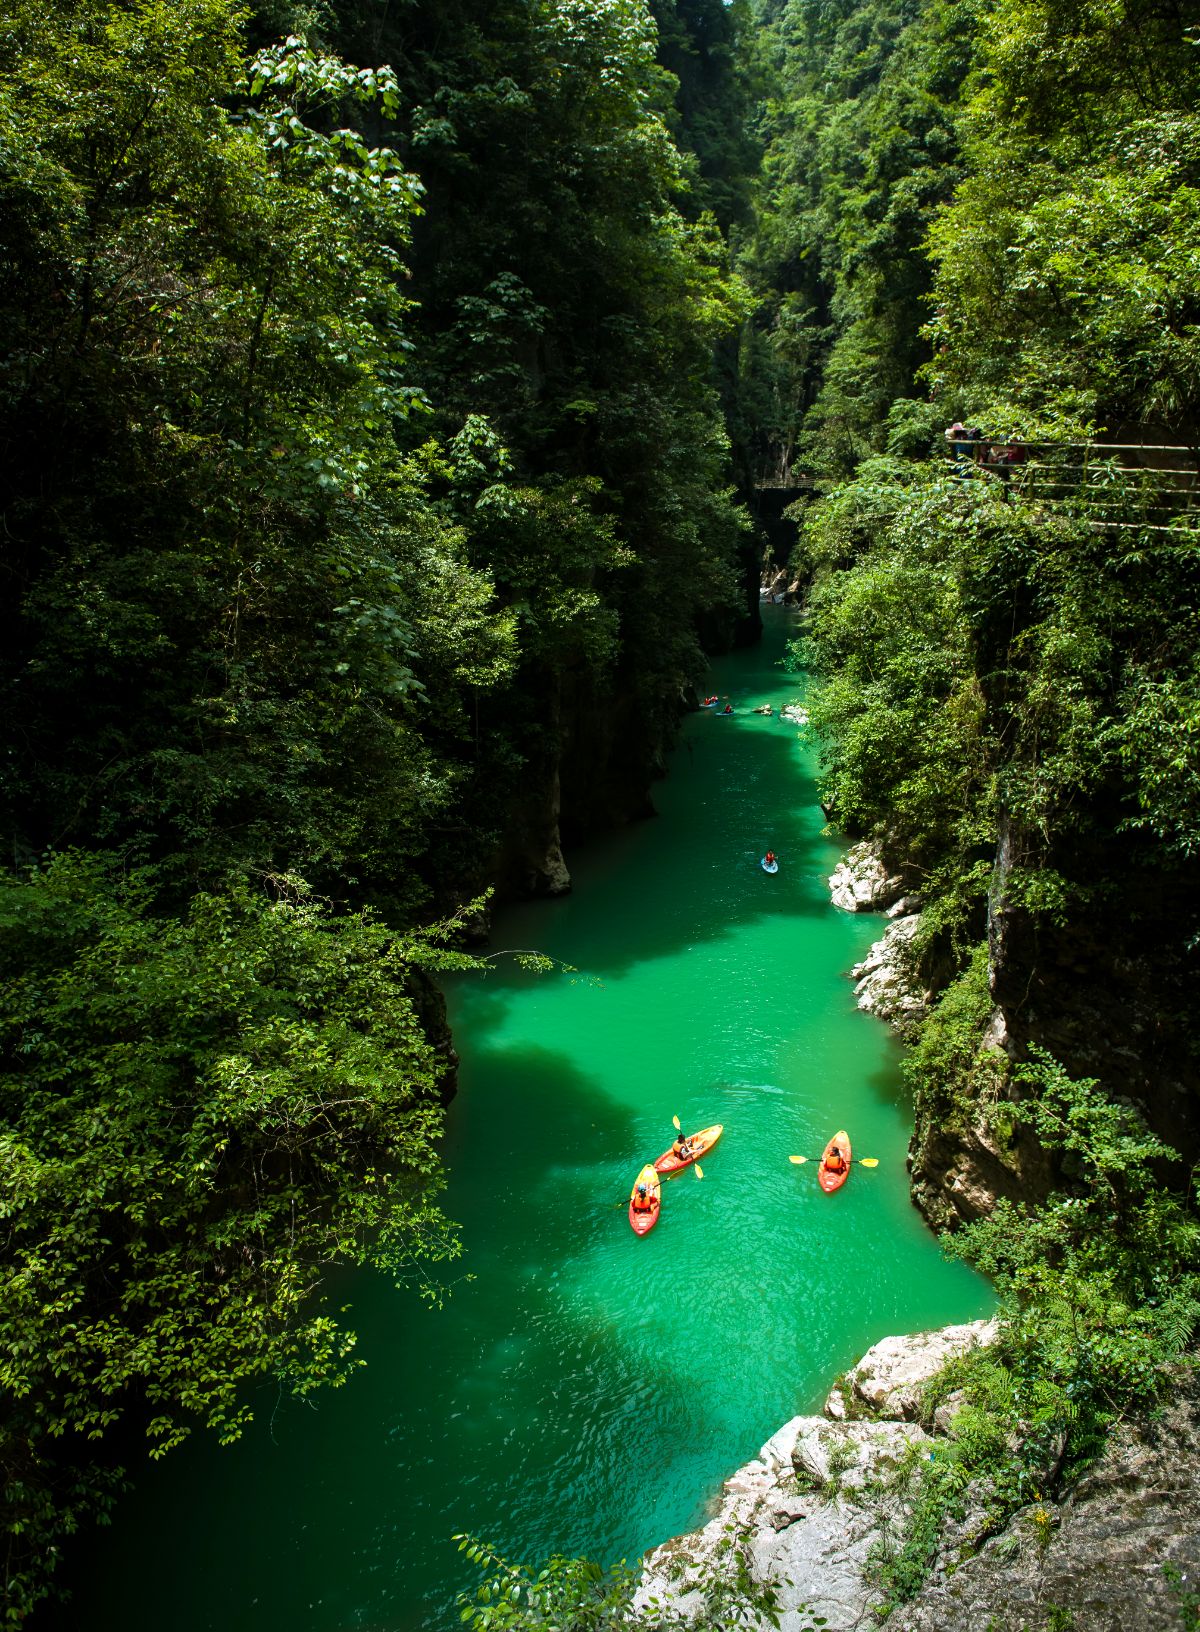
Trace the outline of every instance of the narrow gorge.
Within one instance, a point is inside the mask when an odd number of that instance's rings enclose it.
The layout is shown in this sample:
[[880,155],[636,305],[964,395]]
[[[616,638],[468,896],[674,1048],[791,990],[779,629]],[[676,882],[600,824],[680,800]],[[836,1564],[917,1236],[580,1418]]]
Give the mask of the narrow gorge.
[[[8,0],[0,9],[0,819],[0,1472],[5,1626],[420,1632],[622,1628],[1057,1632],[1200,1626],[1195,1527],[1200,1071],[1192,998],[1200,968],[1200,31],[1185,6],[1149,0],[115,0]],[[721,1124],[718,1142],[664,1186],[652,1233],[628,1228],[633,1179],[680,1135]],[[821,1155],[839,1133],[854,1152],[841,1186]]]

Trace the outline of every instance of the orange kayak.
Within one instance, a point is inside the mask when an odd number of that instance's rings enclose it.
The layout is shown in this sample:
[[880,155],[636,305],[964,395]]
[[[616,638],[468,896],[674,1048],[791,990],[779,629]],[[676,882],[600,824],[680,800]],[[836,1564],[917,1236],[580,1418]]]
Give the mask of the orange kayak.
[[[818,1170],[818,1181],[823,1191],[831,1193],[839,1188],[848,1177],[852,1156],[850,1139],[845,1130],[839,1130],[825,1147]],[[845,1166],[841,1171],[831,1171],[828,1166],[829,1157],[835,1146],[840,1150]]]
[[723,1132],[723,1124],[717,1124],[687,1137],[692,1153],[682,1158],[675,1155],[673,1149],[669,1149],[653,1164],[658,1174],[668,1176],[690,1165],[708,1152],[715,1144]]
[[[629,1222],[635,1233],[640,1236],[647,1234],[657,1222],[660,1214],[661,1188],[659,1176],[652,1165],[647,1164],[641,1170],[632,1188],[629,1209]],[[638,1187],[645,1184],[650,1205],[648,1210],[638,1210],[634,1204],[638,1197]]]

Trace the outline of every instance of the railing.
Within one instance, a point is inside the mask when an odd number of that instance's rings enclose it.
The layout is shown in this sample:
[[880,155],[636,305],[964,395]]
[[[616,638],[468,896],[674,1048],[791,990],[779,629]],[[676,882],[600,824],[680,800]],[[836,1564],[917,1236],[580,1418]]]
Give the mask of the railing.
[[1200,457],[1195,447],[1161,444],[1063,443],[958,439],[946,449],[961,476],[998,481],[1025,500],[1061,503],[1082,514],[1098,527],[1195,533],[1200,522]]

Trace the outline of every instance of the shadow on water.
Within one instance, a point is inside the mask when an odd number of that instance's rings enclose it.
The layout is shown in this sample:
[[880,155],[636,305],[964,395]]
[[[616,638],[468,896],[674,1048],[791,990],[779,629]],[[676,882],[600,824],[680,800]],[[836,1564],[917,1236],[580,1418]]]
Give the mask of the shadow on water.
[[904,1114],[906,1118],[911,1118],[912,1108],[912,1095],[904,1080],[901,1069],[903,1058],[899,1042],[891,1046],[886,1063],[879,1069],[870,1073],[866,1078],[867,1086],[874,1097],[881,1103],[894,1106]]
[[[685,950],[696,955],[698,969],[715,948],[752,935],[755,926],[770,920],[826,924],[831,914],[826,881],[840,853],[837,844],[825,835],[820,814],[808,803],[795,812],[779,809],[781,794],[763,798],[762,813],[747,820],[730,800],[689,799],[692,783],[703,785],[712,768],[705,758],[671,785],[663,819],[599,842],[573,862],[575,889],[571,896],[519,906],[504,915],[504,943],[538,948],[564,960],[586,975],[609,978]],[[795,777],[796,743],[756,731],[745,750],[732,755],[724,743],[720,761],[734,782],[744,786],[752,780],[738,766],[750,760],[777,790]],[[499,961],[485,979],[523,988],[532,978]],[[759,860],[768,847],[780,855],[780,874],[764,874]],[[851,933],[846,939],[851,962],[864,937]],[[596,896],[604,896],[604,912],[594,913]]]
[[[353,1297],[350,1319],[369,1362],[349,1388],[304,1405],[260,1390],[254,1424],[242,1442],[218,1453],[202,1438],[143,1471],[113,1530],[84,1543],[72,1571],[80,1602],[45,1619],[44,1626],[103,1632],[157,1624],[156,1605],[169,1625],[200,1629],[385,1627],[395,1632],[454,1624],[454,1594],[474,1581],[450,1537],[465,1529],[519,1554],[544,1526],[547,1486],[563,1492],[553,1545],[613,1558],[637,1549],[648,1521],[669,1530],[677,1484],[701,1493],[727,1416],[716,1409],[700,1431],[681,1441],[674,1428],[689,1416],[703,1373],[658,1340],[657,1241],[635,1242],[624,1221],[634,1117],[552,1049],[526,1046],[472,1051],[468,1089],[452,1112],[447,1154],[453,1168],[446,1209],[464,1224],[467,1272],[442,1310],[423,1310],[375,1275],[345,1277],[340,1290]],[[492,1145],[471,1127],[475,1095],[497,1096],[521,1138]],[[646,1499],[644,1467],[628,1448],[643,1441],[659,1445],[660,1472],[670,1473],[660,1521]],[[171,1546],[142,1549],[138,1537],[162,1533],[164,1513],[187,1514]],[[599,1273],[596,1258],[615,1249],[616,1266]]]
[[[908,1123],[896,1084],[895,1049],[879,1026],[857,1014],[843,974],[878,932],[878,921],[831,911],[823,879],[838,855],[812,799],[809,750],[775,720],[701,718],[659,797],[664,819],[615,836],[575,859],[576,894],[501,915],[496,944],[540,948],[586,973],[536,977],[505,964],[448,982],[447,1001],[462,1060],[460,1092],[446,1114],[447,1213],[461,1221],[468,1255],[444,1310],[425,1309],[376,1274],[347,1274],[332,1294],[347,1299],[366,1367],[349,1386],[302,1407],[263,1392],[254,1429],[227,1452],[199,1439],[156,1467],[135,1469],[136,1487],[107,1536],[92,1539],[76,1559],[77,1608],[52,1622],[59,1632],[209,1632],[442,1632],[455,1621],[453,1594],[470,1579],[449,1538],[468,1530],[531,1562],[558,1550],[611,1562],[699,1522],[708,1496],[793,1413],[818,1405],[831,1377],[882,1335],[982,1314],[990,1294],[962,1265],[948,1264],[912,1209],[903,1172]],[[666,1187],[660,1225],[639,1242],[623,1216],[636,1168],[669,1145],[674,1112],[691,1127],[720,1119],[727,1132],[702,1166]],[[814,1154],[839,1124],[881,1162],[828,1198],[788,1153]],[[723,661],[724,690],[757,701],[795,695],[795,683],[744,654]],[[769,879],[757,864],[769,843],[784,869]]]

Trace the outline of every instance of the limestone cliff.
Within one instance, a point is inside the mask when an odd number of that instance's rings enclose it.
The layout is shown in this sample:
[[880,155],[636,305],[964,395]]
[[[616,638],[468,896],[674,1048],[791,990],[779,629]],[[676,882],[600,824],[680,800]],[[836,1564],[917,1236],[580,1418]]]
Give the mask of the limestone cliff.
[[785,1632],[873,1632],[883,1624],[891,1632],[1160,1632],[1195,1624],[1184,1616],[1184,1595],[1200,1586],[1200,1384],[1192,1371],[1182,1375],[1175,1401],[1157,1423],[1119,1431],[1100,1460],[1058,1503],[1036,1499],[996,1532],[986,1515],[986,1493],[967,1488],[961,1517],[948,1519],[937,1536],[929,1575],[916,1595],[881,1620],[871,1560],[892,1543],[909,1510],[905,1482],[896,1476],[907,1462],[938,1456],[956,1413],[951,1399],[927,1422],[920,1422],[923,1386],[948,1359],[993,1338],[994,1326],[980,1322],[913,1337],[884,1339],[832,1391],[823,1416],[796,1417],[724,1485],[714,1516],[702,1530],[666,1543],[646,1554],[637,1604],[658,1602],[703,1626],[724,1599],[758,1607],[742,1625]]

